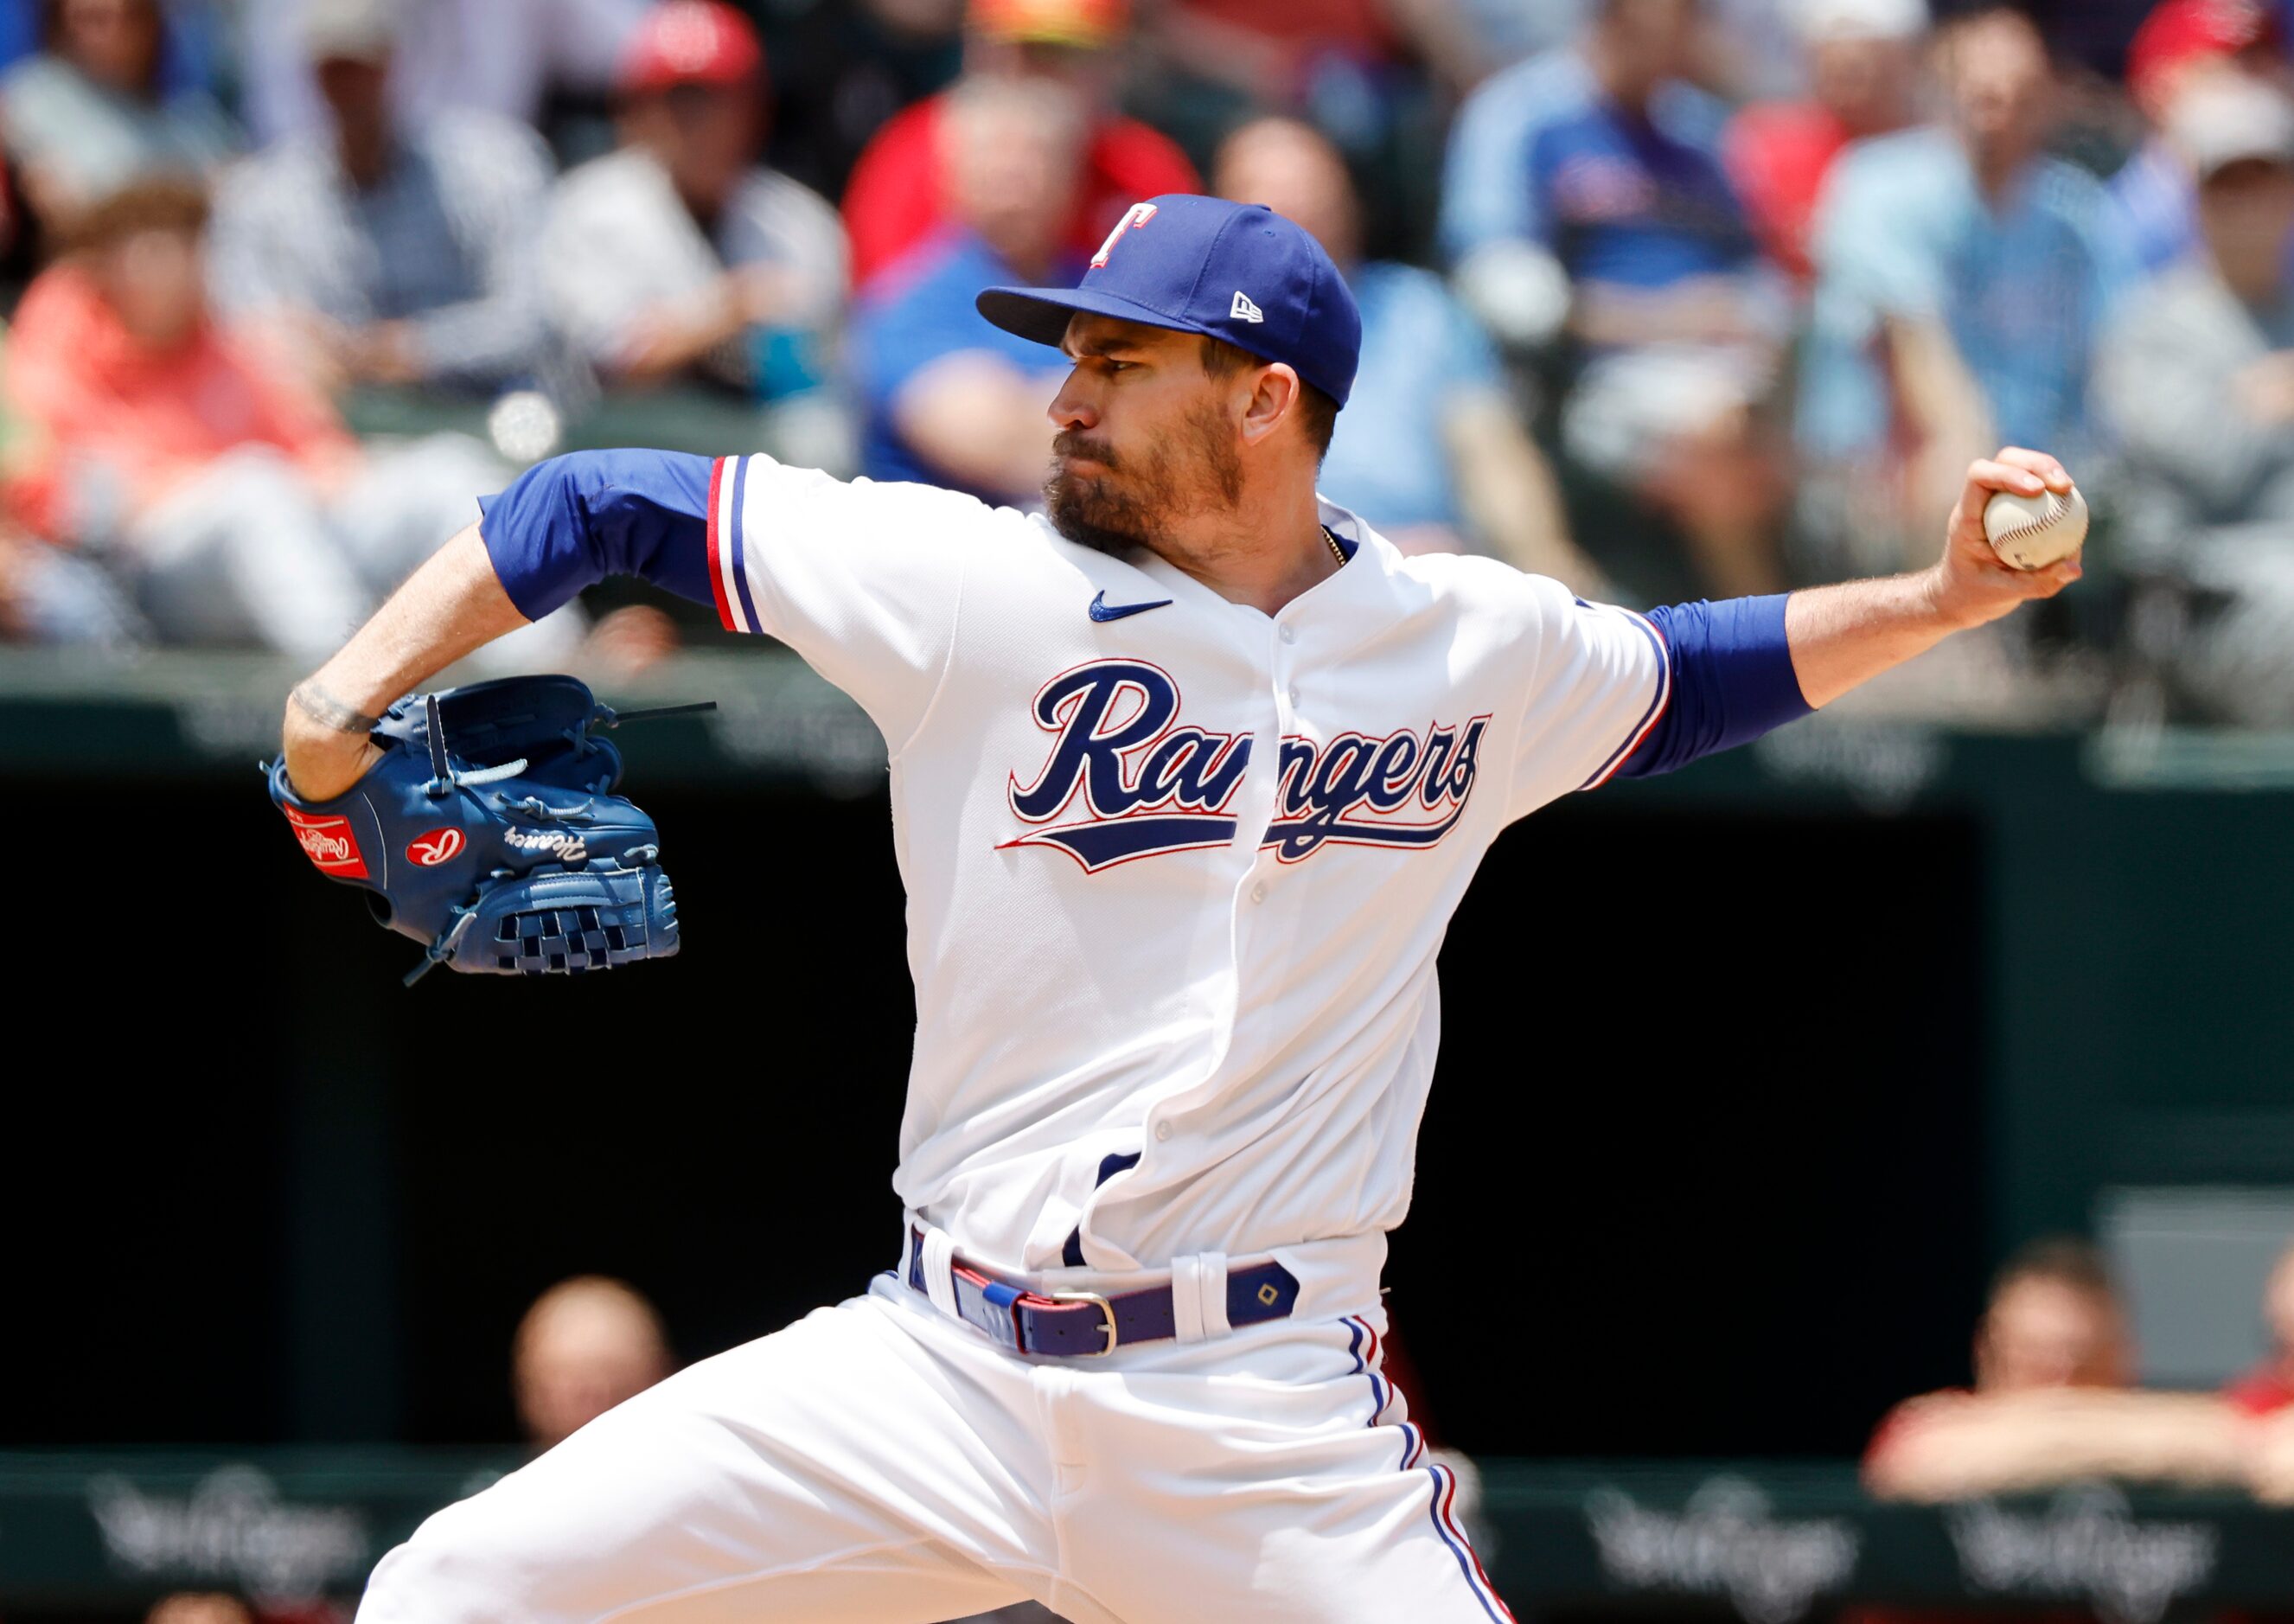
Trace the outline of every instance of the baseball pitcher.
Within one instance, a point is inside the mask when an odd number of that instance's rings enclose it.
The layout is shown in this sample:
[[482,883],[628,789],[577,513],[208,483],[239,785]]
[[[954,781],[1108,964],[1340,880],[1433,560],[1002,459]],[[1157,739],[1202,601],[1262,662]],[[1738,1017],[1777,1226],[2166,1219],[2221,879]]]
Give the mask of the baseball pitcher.
[[[549,714],[391,703],[461,656],[622,571],[714,605],[727,628],[778,638],[866,709],[885,738],[918,1017],[883,1273],[851,1299],[673,1376],[484,1492],[438,1513],[374,1572],[361,1624],[935,1621],[1033,1598],[1078,1624],[1507,1620],[1452,1511],[1453,1489],[1380,1370],[1385,1236],[1403,1220],[1439,1029],[1436,952],[1483,853],[1508,825],[1564,794],[1675,768],[1801,716],[1945,638],[2063,588],[2078,564],[2013,571],[1986,545],[1979,514],[1990,493],[2070,489],[2054,459],[2015,449],[1973,466],[1936,565],[1922,573],[1772,597],[1628,613],[1482,558],[1404,558],[1363,518],[1317,499],[1317,461],[1354,379],[1361,324],[1346,283],[1311,237],[1265,208],[1170,195],[1133,207],[1074,290],[983,291],[981,314],[1068,357],[1042,515],[918,486],[846,483],[760,456],[580,453],[537,465],[492,501],[294,697],[275,792],[321,864],[390,898],[485,845],[493,884],[525,853],[593,885],[538,937],[519,922],[549,902],[447,907],[431,955],[460,968],[583,968],[674,948],[649,820],[608,794],[619,771],[581,731],[586,691]],[[390,829],[438,824],[397,851]]]

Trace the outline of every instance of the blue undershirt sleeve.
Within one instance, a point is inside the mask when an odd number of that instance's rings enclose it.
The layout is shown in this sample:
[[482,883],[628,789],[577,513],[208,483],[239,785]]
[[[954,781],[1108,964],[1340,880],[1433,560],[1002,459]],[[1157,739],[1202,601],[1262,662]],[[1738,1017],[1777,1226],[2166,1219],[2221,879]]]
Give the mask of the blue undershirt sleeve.
[[1700,757],[1744,744],[1811,711],[1801,690],[1786,639],[1785,594],[1658,608],[1647,616],[1663,635],[1671,668],[1671,696],[1667,710],[1615,775],[1636,779],[1672,771]]
[[704,456],[651,450],[624,449],[572,453],[531,467],[499,495],[481,499],[481,535],[504,590],[522,614],[536,621],[610,575],[635,575],[701,604],[713,603],[708,559],[707,519],[712,460]]

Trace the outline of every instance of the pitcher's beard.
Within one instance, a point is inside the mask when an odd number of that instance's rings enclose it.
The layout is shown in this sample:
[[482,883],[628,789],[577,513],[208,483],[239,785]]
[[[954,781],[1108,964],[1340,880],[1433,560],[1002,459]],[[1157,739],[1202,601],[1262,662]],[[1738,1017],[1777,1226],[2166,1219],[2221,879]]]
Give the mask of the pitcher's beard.
[[[1242,482],[1241,463],[1227,421],[1214,409],[1208,407],[1186,419],[1179,448],[1158,445],[1137,471],[1102,444],[1064,430],[1053,440],[1055,457],[1043,488],[1047,518],[1066,539],[1116,557],[1146,546],[1174,520],[1232,506],[1241,499]],[[1109,472],[1096,478],[1070,473],[1063,458],[1079,453],[1101,463]]]
[[1055,462],[1043,487],[1047,518],[1069,540],[1119,558],[1145,544],[1153,520],[1144,503],[1128,494],[1110,490],[1104,482],[1077,477]]

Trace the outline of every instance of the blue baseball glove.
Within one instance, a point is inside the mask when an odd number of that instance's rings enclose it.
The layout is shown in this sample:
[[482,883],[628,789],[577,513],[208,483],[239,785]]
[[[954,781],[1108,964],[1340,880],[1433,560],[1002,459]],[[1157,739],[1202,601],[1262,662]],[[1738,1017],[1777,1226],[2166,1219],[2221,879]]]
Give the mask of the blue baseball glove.
[[671,886],[658,863],[658,834],[651,817],[614,792],[622,773],[621,752],[597,731],[656,711],[617,714],[572,676],[515,677],[405,698],[390,706],[369,737],[385,755],[341,797],[308,802],[289,787],[283,760],[265,766],[271,794],[315,866],[330,878],[362,888],[378,924],[424,943],[427,957],[406,978],[409,984],[440,962],[466,974],[572,974],[675,954],[680,943]]

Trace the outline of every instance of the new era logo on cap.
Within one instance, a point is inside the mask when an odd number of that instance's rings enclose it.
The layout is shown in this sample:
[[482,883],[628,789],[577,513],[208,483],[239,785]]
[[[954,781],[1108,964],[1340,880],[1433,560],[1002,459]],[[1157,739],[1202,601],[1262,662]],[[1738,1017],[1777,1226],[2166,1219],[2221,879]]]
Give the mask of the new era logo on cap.
[[1241,290],[1236,290],[1233,295],[1230,314],[1231,318],[1255,323],[1264,322],[1264,314],[1259,306]]

